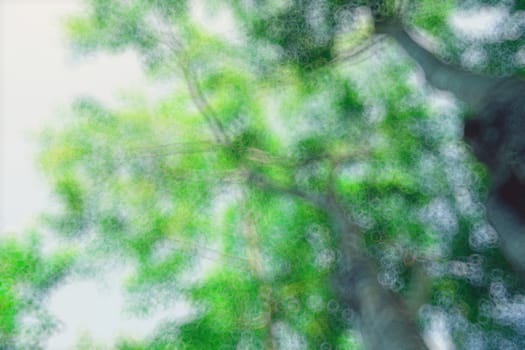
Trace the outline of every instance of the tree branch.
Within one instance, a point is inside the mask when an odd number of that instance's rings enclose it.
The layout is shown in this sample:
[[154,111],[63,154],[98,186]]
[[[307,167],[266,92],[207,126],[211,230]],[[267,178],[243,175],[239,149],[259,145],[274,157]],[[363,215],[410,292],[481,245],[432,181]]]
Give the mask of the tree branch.
[[183,74],[184,79],[193,102],[206,121],[217,143],[227,143],[228,139],[227,134],[220,120],[206,98],[200,87],[198,82],[193,73],[189,67],[188,62],[184,59],[184,46],[174,35],[174,33],[157,30],[158,41],[163,44],[175,55],[177,64]]
[[275,193],[289,195],[303,200],[307,202],[312,205],[321,209],[326,207],[327,202],[327,198],[322,196],[304,192],[299,189],[295,187],[287,187],[278,185],[270,181],[261,175],[252,171],[248,173],[248,181],[257,186]]
[[196,80],[193,76],[188,67],[181,63],[180,67],[183,73],[184,78],[192,99],[195,105],[208,124],[212,132],[217,143],[228,143],[228,138],[224,128],[218,117],[217,118],[216,113],[208,102]]

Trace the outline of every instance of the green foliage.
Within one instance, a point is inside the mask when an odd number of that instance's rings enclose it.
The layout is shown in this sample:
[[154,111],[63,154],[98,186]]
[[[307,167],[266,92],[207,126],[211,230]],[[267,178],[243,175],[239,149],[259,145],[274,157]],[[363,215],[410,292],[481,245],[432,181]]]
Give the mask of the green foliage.
[[[14,346],[34,346],[40,342],[43,337],[53,330],[53,321],[42,308],[42,295],[57,283],[72,263],[73,253],[65,250],[50,256],[44,256],[40,251],[40,242],[36,235],[31,234],[27,240],[22,241],[11,238],[1,238],[0,244],[0,347],[9,349]],[[23,317],[38,317],[37,322],[31,325],[31,329],[27,330],[28,325],[23,324]]]

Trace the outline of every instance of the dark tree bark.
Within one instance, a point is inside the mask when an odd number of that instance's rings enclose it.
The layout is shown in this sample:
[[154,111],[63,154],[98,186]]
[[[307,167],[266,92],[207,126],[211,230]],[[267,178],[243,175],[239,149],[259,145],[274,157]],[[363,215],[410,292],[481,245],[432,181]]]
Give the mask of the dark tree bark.
[[465,141],[470,144],[476,157],[487,166],[491,176],[491,186],[486,205],[488,219],[499,234],[502,252],[516,271],[525,277],[525,82],[515,78],[488,77],[468,72],[445,63],[424,48],[405,30],[401,24],[392,21],[377,24],[378,32],[390,35],[422,69],[429,84],[438,89],[449,91],[466,103],[476,116],[465,123],[464,136]]

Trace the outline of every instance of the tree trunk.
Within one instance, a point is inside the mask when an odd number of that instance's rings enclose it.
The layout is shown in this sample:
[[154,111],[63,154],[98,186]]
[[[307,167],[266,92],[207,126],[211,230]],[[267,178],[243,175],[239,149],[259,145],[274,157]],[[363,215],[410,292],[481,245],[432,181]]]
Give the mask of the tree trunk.
[[362,239],[361,230],[346,215],[343,208],[337,201],[333,193],[326,196],[312,196],[295,189],[286,188],[273,185],[257,174],[251,174],[250,179],[258,186],[277,193],[290,195],[301,199],[321,210],[326,214],[331,224],[334,240],[338,243],[339,255],[336,271],[333,276],[333,286],[341,305],[349,305],[358,317],[358,327],[368,350],[400,349],[407,350],[423,350],[427,348],[413,322],[412,316],[407,307],[394,294],[387,290],[378,283],[377,274],[374,263],[367,255]]
[[487,217],[498,233],[500,240],[500,247],[507,260],[521,276],[525,275],[525,202],[525,82],[514,78],[503,78],[482,76],[453,67],[441,61],[415,41],[402,27],[402,25],[388,27],[386,33],[392,36],[408,55],[414,59],[424,71],[427,81],[436,88],[451,92],[459,99],[467,103],[476,116],[466,122],[464,138],[471,146],[477,158],[488,166],[491,177],[491,188],[487,204]]
[[327,207],[327,211],[331,220],[333,228],[338,239],[341,256],[338,272],[334,279],[335,288],[339,295],[341,303],[350,305],[358,317],[358,325],[366,348],[370,350],[398,349],[411,350],[421,350],[427,348],[405,305],[392,293],[378,283],[377,274],[371,259],[366,255],[359,229],[347,217],[342,209],[333,198]]

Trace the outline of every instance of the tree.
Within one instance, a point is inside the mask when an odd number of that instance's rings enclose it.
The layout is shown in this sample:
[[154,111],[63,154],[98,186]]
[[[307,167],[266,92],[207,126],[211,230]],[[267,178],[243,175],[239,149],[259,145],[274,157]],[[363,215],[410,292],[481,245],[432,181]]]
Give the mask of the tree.
[[[402,28],[422,23],[437,31],[453,4],[443,11],[425,0],[412,8],[395,2],[292,1],[288,3],[228,1],[210,8],[228,17],[236,36],[223,38],[200,21],[194,4],[181,1],[122,1],[90,0],[85,14],[68,21],[68,32],[78,51],[136,49],[152,76],[173,82],[173,88],[153,104],[132,95],[124,107],[110,109],[88,98],[78,99],[73,110],[74,118],[46,134],[42,163],[63,205],[63,212],[49,221],[56,230],[71,237],[92,236],[87,250],[96,260],[110,253],[132,263],[135,272],[126,286],[134,298],[136,311],[149,312],[183,295],[195,305],[195,314],[184,322],[168,322],[146,341],[121,340],[121,349],[222,348],[357,348],[359,341],[349,329],[358,329],[367,349],[426,349],[421,335],[433,313],[443,313],[458,348],[501,348],[507,344],[524,345],[523,319],[508,309],[523,307],[523,287],[496,245],[497,237],[487,223],[481,201],[488,174],[472,158],[461,141],[462,131],[456,114],[429,107],[429,94],[406,82],[413,76],[414,64],[387,46],[385,58],[355,64],[355,44],[370,36],[374,29],[391,34],[424,69],[431,83],[464,97],[474,111],[489,110],[476,102],[491,90],[481,77],[451,69],[419,47]],[[201,267],[208,253],[216,256],[211,267]],[[516,267],[504,238],[502,251]],[[439,66],[439,75],[430,74]]]

